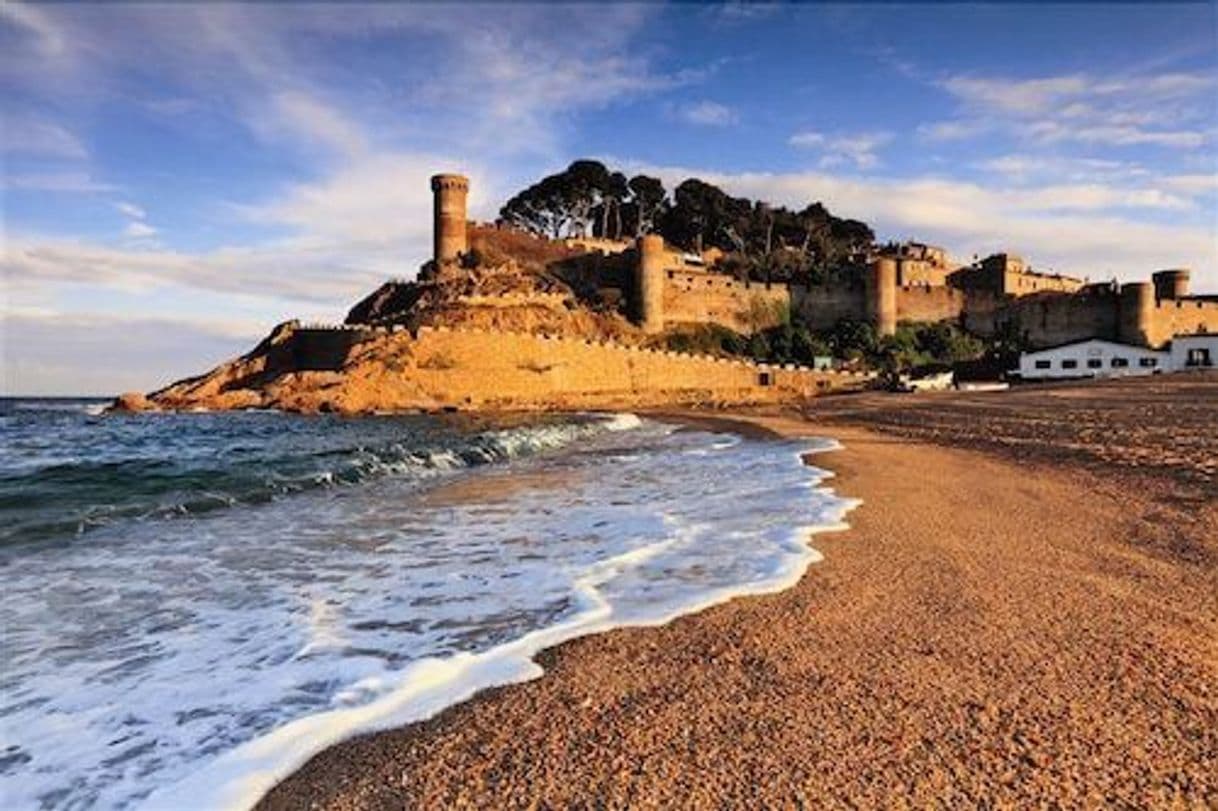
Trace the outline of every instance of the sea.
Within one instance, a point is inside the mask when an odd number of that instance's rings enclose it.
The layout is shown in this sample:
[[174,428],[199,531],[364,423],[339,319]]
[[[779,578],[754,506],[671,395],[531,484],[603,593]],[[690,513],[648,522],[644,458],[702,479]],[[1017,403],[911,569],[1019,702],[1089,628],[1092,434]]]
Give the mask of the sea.
[[456,416],[307,416],[268,412],[106,415],[101,400],[0,399],[0,807],[7,809],[245,809],[317,751],[359,733],[421,720],[490,686],[536,678],[542,671],[531,659],[540,649],[608,628],[658,624],[731,598],[788,588],[819,555],[807,542],[810,531],[841,528],[852,502],[824,486],[829,474],[802,461],[831,442],[753,438],[628,414],[582,414],[493,421]]

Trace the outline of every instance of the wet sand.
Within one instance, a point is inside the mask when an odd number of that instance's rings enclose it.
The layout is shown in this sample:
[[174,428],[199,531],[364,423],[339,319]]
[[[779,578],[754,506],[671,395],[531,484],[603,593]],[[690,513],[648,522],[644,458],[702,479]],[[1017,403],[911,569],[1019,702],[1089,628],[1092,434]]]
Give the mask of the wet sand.
[[818,400],[805,414],[742,415],[769,431],[837,437],[846,450],[815,456],[815,464],[836,471],[835,488],[866,503],[850,515],[851,531],[814,538],[826,558],[786,593],[740,599],[655,629],[626,629],[572,642],[539,656],[547,675],[533,682],[491,690],[426,722],[349,741],[321,753],[262,800],[262,808],[547,807],[901,806],[939,804],[1021,807],[1033,804],[1210,807],[1218,803],[1218,511],[1214,465],[1218,455],[1218,375],[920,399],[886,395]]

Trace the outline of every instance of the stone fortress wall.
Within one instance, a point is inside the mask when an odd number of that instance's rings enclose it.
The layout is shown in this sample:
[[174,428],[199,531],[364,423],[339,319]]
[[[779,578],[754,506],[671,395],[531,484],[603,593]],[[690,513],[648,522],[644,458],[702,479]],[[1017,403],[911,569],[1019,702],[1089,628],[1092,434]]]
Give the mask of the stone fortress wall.
[[394,397],[394,407],[504,409],[641,407],[677,404],[742,404],[775,402],[864,386],[873,376],[856,372],[816,370],[790,365],[771,365],[705,355],[688,354],[601,341],[533,334],[423,326],[412,332],[404,327],[348,327],[313,325],[292,327],[285,346],[294,358],[306,360],[301,370],[338,372],[372,348],[378,357],[394,358],[396,377],[409,382],[408,400]]
[[[982,336],[991,336],[1011,326],[1026,335],[1032,346],[1046,346],[1095,337],[1158,348],[1176,335],[1218,331],[1218,297],[1189,295],[1189,271],[1178,269],[1155,272],[1152,282],[1089,284],[1083,279],[1034,271],[1018,256],[1001,252],[965,268],[952,263],[943,248],[914,242],[887,246],[874,256],[862,278],[840,280],[814,287],[741,281],[711,268],[722,254],[717,248],[697,254],[673,249],[659,235],[647,234],[634,241],[591,238],[566,240],[567,246],[615,254],[638,251],[632,290],[626,291],[634,320],[649,334],[658,334],[674,326],[718,324],[746,333],[776,325],[789,313],[797,314],[814,329],[827,329],[844,319],[869,321],[880,335],[892,335],[900,322],[953,322]],[[432,180],[436,196],[436,261],[451,261],[464,251],[464,203],[469,184],[461,176],[443,175]],[[459,211],[462,227],[455,226]]]
[[685,354],[598,341],[549,336],[423,327],[411,341],[415,366],[410,376],[439,401],[477,407],[597,406],[616,405],[627,407],[680,403],[748,403],[787,400],[860,385],[868,378],[861,374],[816,371],[791,365],[781,367],[703,355]]
[[638,298],[640,305],[639,321],[648,332],[659,332],[672,324],[719,324],[741,332],[749,333],[781,323],[792,302],[791,290],[786,286],[738,280],[729,275],[710,270],[710,265],[722,254],[716,250],[693,254],[674,250],[666,246],[661,237],[650,235],[639,239]]

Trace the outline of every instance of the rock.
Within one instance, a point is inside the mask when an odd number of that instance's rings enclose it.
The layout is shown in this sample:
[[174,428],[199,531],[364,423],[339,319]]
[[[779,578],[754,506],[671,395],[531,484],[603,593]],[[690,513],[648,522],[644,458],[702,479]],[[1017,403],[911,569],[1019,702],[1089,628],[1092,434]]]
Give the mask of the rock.
[[157,410],[157,406],[141,392],[127,392],[118,396],[108,410],[113,412],[128,413],[137,413]]

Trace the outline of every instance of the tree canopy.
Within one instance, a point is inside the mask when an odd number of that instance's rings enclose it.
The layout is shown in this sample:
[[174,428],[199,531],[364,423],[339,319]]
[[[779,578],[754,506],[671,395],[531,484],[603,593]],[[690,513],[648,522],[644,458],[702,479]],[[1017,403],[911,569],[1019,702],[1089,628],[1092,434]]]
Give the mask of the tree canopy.
[[546,177],[512,197],[500,210],[500,221],[550,239],[578,236],[599,236],[618,239],[659,232],[668,243],[690,250],[716,247],[731,255],[725,269],[766,281],[820,282],[828,271],[845,265],[874,244],[874,232],[863,222],[835,217],[818,201],[798,211],[730,195],[714,185],[693,177],[676,186],[670,198],[660,179],[641,174],[630,178],[594,160],[577,160],[561,172]]

